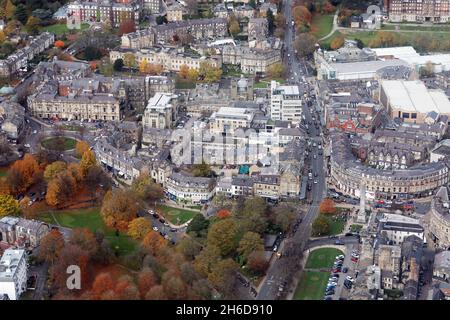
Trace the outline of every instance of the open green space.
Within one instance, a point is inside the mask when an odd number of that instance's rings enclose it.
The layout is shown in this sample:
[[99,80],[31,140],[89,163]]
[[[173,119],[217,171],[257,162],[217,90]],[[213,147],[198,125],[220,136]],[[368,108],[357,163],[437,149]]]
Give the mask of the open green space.
[[[62,35],[62,34],[70,32],[71,30],[68,29],[66,23],[61,23],[52,25],[49,26],[43,27],[41,31],[47,31],[53,33],[57,35]],[[80,29],[74,29],[72,32],[82,31],[87,29],[89,28],[89,24],[87,23],[82,23]]]
[[199,211],[189,210],[172,207],[165,205],[158,205],[157,209],[164,215],[164,217],[168,220],[173,224],[178,225],[183,224],[190,220],[197,214],[199,214]]
[[350,226],[350,231],[353,232],[360,232],[360,230],[361,230],[363,226],[358,224],[354,224]]
[[321,248],[311,252],[308,258],[305,268],[308,269],[319,269],[324,268],[328,269],[332,267],[336,256],[344,253],[340,250],[335,248]]
[[330,222],[330,231],[328,235],[337,235],[342,233],[344,229],[346,222],[346,220],[340,217],[334,216],[336,217],[331,217]]
[[115,231],[106,227],[100,213],[100,208],[96,207],[95,208],[71,210],[57,210],[50,212],[43,213],[38,216],[38,219],[55,225],[58,225],[69,228],[87,228],[94,232],[101,229],[104,233],[112,248],[116,250],[121,255],[125,255],[133,252],[136,248],[137,243],[127,235],[122,233],[116,235]]
[[303,273],[298,286],[294,295],[294,300],[322,300],[329,276],[329,272],[308,271]]
[[446,43],[447,44],[450,37],[450,32],[416,32],[404,31],[406,32],[398,31],[387,31],[384,30],[380,31],[369,31],[345,32],[337,31],[330,37],[320,42],[321,46],[324,48],[329,48],[332,41],[337,37],[342,36],[347,39],[354,40],[358,39],[362,41],[362,42],[365,47],[369,47],[371,41],[376,37],[379,32],[385,32],[394,34],[395,43],[392,44],[392,46],[400,46],[411,45],[416,46],[419,51],[421,50],[417,45],[418,38],[426,38],[430,41],[433,41],[444,46],[440,51],[445,51],[450,50],[450,48],[445,48]]
[[74,140],[76,139],[65,137],[50,137],[52,138],[47,138],[41,141],[41,144],[44,148],[52,150],[56,150],[65,151],[74,149],[78,140]]
[[389,24],[389,25],[384,24],[381,28],[383,30],[401,30],[422,31],[439,31],[450,32],[450,25],[420,25],[403,25],[401,24],[397,25],[393,25]]
[[328,15],[314,15],[312,19],[311,26],[312,32],[314,36],[318,39],[319,39],[325,36],[331,32],[333,24],[333,21],[334,15],[332,14]]

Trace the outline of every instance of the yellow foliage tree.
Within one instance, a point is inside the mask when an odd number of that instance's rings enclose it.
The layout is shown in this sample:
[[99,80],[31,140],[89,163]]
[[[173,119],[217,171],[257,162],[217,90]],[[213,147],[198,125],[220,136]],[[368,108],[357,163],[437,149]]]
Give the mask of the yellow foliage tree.
[[83,153],[82,158],[80,162],[80,168],[82,176],[85,177],[89,169],[94,166],[97,165],[97,161],[95,156],[92,150],[87,150],[87,151]]
[[147,234],[147,233],[151,231],[151,224],[149,220],[143,217],[141,217],[133,220],[129,223],[128,228],[128,235],[134,239],[137,240],[142,240]]
[[15,13],[16,9],[15,5],[12,2],[12,0],[7,0],[5,8],[5,14],[6,18],[11,19],[13,18]]
[[76,152],[79,157],[82,157],[84,153],[90,149],[90,148],[89,144],[85,141],[81,140],[83,141],[78,141],[76,144]]

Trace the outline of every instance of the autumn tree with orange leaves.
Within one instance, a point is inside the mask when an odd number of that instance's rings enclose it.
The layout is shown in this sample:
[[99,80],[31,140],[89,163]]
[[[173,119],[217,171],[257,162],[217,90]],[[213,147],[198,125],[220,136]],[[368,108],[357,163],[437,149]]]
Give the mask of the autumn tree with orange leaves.
[[130,222],[137,217],[137,210],[138,210],[135,197],[128,191],[119,189],[117,190],[108,191],[104,197],[101,212],[104,221],[107,226],[121,231],[126,231]]
[[328,198],[325,198],[321,203],[319,208],[319,212],[325,214],[334,214],[337,212],[337,208],[336,208],[334,203],[332,199]]
[[64,41],[60,40],[56,40],[58,41],[55,41],[54,46],[59,49],[62,49],[65,45]]
[[43,237],[40,243],[39,253],[38,257],[41,261],[45,261],[52,264],[58,259],[61,252],[65,245],[64,238],[61,232],[56,229],[54,229],[47,234],[47,235]]
[[166,240],[159,235],[159,234],[152,230],[151,231],[147,233],[142,242],[142,244],[143,248],[151,254],[154,255],[158,255],[161,251],[167,244]]
[[217,212],[217,217],[221,219],[227,218],[231,216],[231,212],[229,210],[225,209],[222,209]]
[[35,158],[30,154],[26,154],[22,160],[17,160],[11,167],[8,173],[7,177],[7,181],[10,186],[11,191],[15,194],[26,191],[31,185],[35,183],[37,179],[42,173],[39,165]]

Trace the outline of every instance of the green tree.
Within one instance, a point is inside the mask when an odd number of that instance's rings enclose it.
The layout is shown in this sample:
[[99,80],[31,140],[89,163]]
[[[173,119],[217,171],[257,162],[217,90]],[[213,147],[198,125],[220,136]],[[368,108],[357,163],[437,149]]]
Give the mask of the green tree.
[[242,238],[239,243],[238,251],[244,260],[246,261],[251,253],[254,251],[263,251],[264,247],[263,242],[260,235],[254,232],[246,232]]
[[17,200],[15,200],[12,196],[8,195],[0,195],[0,217],[12,215],[18,215],[20,211],[19,205]]
[[27,19],[26,26],[25,25],[27,32],[31,33],[32,34],[37,34],[39,30],[39,25],[41,24],[41,20],[39,18],[32,16],[31,16]]
[[240,220],[240,226],[243,231],[252,231],[261,234],[266,230],[268,224],[268,220],[266,216],[267,205],[264,199],[257,197],[252,197],[245,200],[244,205],[242,212],[238,212],[238,217]]
[[219,248],[213,245],[208,245],[205,249],[200,252],[200,254],[195,257],[194,266],[197,272],[205,277],[209,276],[208,275],[211,271],[212,267],[221,259],[220,255],[220,251]]
[[200,243],[195,239],[192,237],[184,237],[177,245],[177,250],[183,254],[187,259],[192,260],[201,252],[202,247]]
[[124,64],[124,63],[123,59],[118,59],[114,61],[113,68],[114,70],[119,72],[122,71]]
[[274,17],[273,12],[269,9],[268,8],[266,16],[268,24],[268,30],[270,35],[272,35],[274,31]]
[[229,26],[229,30],[230,34],[234,37],[240,32],[240,27],[239,23],[235,17],[234,19],[230,19]]
[[237,223],[232,219],[223,219],[213,224],[209,229],[207,239],[207,244],[212,245],[218,247],[222,256],[226,256],[230,254],[236,250],[237,246],[237,240],[238,230]]
[[284,65],[281,63],[275,63],[268,68],[268,73],[271,78],[279,78],[283,75],[284,71]]
[[212,266],[211,271],[208,275],[208,280],[221,292],[227,295],[231,294],[234,286],[236,274],[238,272],[239,268],[238,264],[231,258],[226,259],[222,260]]
[[14,17],[23,24],[24,24],[27,22],[28,16],[27,10],[25,6],[22,4],[18,4],[16,8],[14,13]]
[[49,182],[55,178],[62,172],[63,172],[67,169],[67,165],[65,162],[61,161],[56,161],[46,166],[44,173],[44,177],[47,182]]
[[208,228],[209,224],[209,221],[201,214],[196,214],[189,224],[187,228],[187,232],[189,233],[194,232],[197,236],[201,236]]
[[208,164],[204,162],[201,163],[203,164],[197,164],[193,165],[192,172],[195,177],[210,177],[212,174],[211,166]]
[[331,230],[330,219],[326,216],[322,214],[320,214],[313,223],[312,228],[313,234],[317,236],[325,235],[329,234],[330,230]]
[[123,58],[123,62],[125,66],[127,66],[129,68],[135,68],[137,65],[135,55],[131,53],[126,53]]

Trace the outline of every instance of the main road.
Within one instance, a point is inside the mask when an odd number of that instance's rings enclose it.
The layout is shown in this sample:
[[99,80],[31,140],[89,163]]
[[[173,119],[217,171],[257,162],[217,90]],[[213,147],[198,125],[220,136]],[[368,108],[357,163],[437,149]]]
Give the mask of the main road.
[[[312,147],[314,143],[311,143],[311,152],[307,162],[314,173],[318,173],[312,186],[311,194],[312,192],[311,202],[296,233],[290,238],[286,240],[281,258],[275,261],[270,267],[263,283],[256,298],[259,300],[274,300],[281,296],[281,289],[285,290],[288,287],[299,267],[302,254],[310,237],[312,223],[318,215],[319,205],[325,194],[325,188],[324,163],[322,154],[319,154],[318,147]],[[310,89],[310,85],[304,82],[305,78],[310,76],[304,72],[308,72],[306,62],[297,58],[294,47],[294,36],[292,24],[291,0],[285,0],[283,9],[286,20],[284,63],[288,73],[287,77],[288,81],[298,85],[302,94],[305,88],[308,96],[304,100],[308,100],[312,103],[309,107],[305,102],[303,106],[303,112],[305,116],[305,123],[307,123],[309,128],[309,139],[318,143],[322,140],[321,135],[321,131],[320,120],[315,112],[315,98],[309,97]],[[315,126],[314,121],[319,122],[319,126]]]

